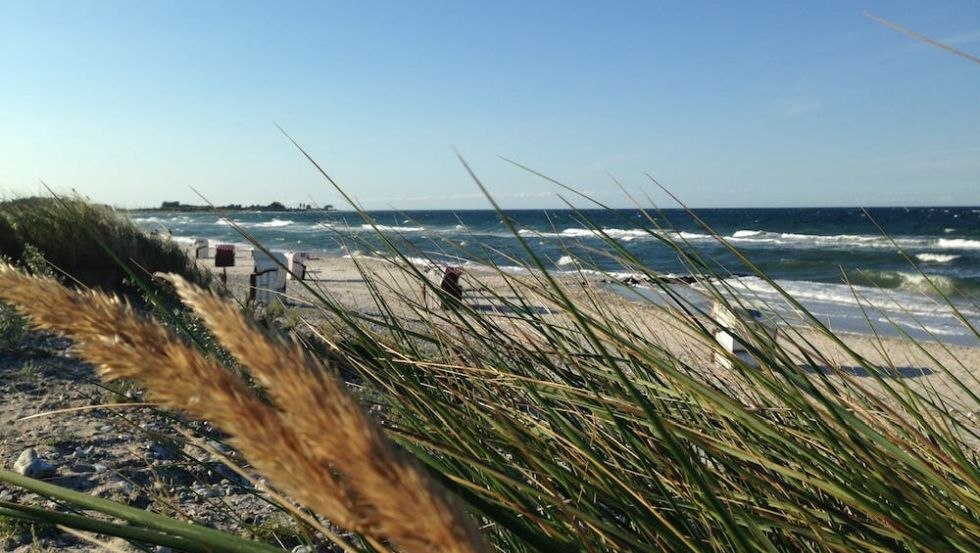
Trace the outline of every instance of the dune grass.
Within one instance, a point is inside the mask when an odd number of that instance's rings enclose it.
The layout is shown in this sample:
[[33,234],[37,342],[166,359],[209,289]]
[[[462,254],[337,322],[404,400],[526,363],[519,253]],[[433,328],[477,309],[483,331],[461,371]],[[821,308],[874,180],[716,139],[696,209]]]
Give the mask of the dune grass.
[[[528,246],[528,277],[500,271],[506,293],[490,292],[503,317],[450,302],[450,310],[433,313],[410,292],[414,286],[432,286],[411,265],[402,265],[413,285],[394,287],[395,278],[363,275],[375,288],[380,317],[339,318],[341,358],[357,371],[374,399],[386,409],[389,433],[441,475],[478,512],[491,521],[491,541],[505,550],[870,550],[972,550],[979,541],[976,444],[977,376],[959,381],[942,365],[960,399],[955,400],[891,377],[899,368],[875,363],[848,349],[847,344],[813,319],[814,332],[846,351],[847,359],[831,358],[813,345],[807,335],[790,332],[777,342],[743,316],[734,333],[760,367],[730,357],[731,371],[719,371],[710,354],[724,354],[712,337],[718,323],[702,308],[675,295],[667,304],[636,311],[611,309],[604,294],[555,280]],[[726,287],[725,279],[686,244],[674,243],[715,303],[737,313],[755,300]],[[631,270],[643,273],[670,295],[671,287],[630,256],[627,245],[605,236],[606,246]],[[671,326],[686,337],[680,349],[662,337]],[[861,367],[869,379],[854,378],[843,366]],[[416,324],[402,323],[407,308]],[[549,306],[545,314],[532,305]],[[814,365],[827,371],[808,373]]]
[[[973,417],[980,409],[977,376],[938,365],[952,385],[951,396],[893,376],[899,368],[865,359],[814,319],[811,334],[785,330],[778,341],[743,317],[730,329],[755,362],[729,356],[730,370],[719,370],[714,354],[726,356],[713,338],[719,322],[700,304],[691,303],[629,254],[629,245],[604,236],[606,251],[659,286],[669,301],[631,308],[614,308],[605,292],[552,276],[526,243],[527,272],[491,271],[493,283],[469,282],[494,309],[451,301],[437,310],[417,292],[427,286],[429,298],[443,293],[406,259],[419,255],[388,234],[379,237],[389,245],[390,273],[377,275],[365,265],[362,275],[377,307],[370,313],[347,309],[324,289],[310,287],[326,325],[316,325],[325,353],[312,365],[291,353],[244,361],[300,437],[293,455],[268,444],[289,434],[249,433],[265,403],[217,418],[172,389],[177,363],[160,363],[142,377],[136,362],[104,355],[89,359],[142,380],[152,393],[173,398],[171,405],[219,422],[254,466],[271,482],[329,522],[355,532],[356,540],[322,532],[320,537],[354,551],[385,549],[389,543],[404,551],[431,550],[431,543],[456,544],[441,549],[472,550],[482,540],[503,551],[972,551],[980,541],[980,437]],[[349,375],[355,397],[373,412],[381,433],[422,468],[415,493],[445,489],[453,497],[428,520],[472,520],[483,536],[476,541],[426,521],[426,504],[400,492],[393,479],[350,477],[371,465],[319,449],[332,441],[314,438],[319,431],[350,445],[373,431],[349,417],[360,410],[352,404],[324,420],[327,407],[296,409],[340,374]],[[727,286],[724,275],[690,246],[651,226],[650,234],[666,241],[696,274],[707,297],[737,315],[755,300]],[[156,538],[196,540],[185,528],[123,517],[149,534],[128,539],[152,544]],[[236,375],[210,362],[209,369],[178,377],[215,395],[231,388],[214,382]],[[247,326],[215,334],[239,358],[259,339]],[[191,291],[185,293],[212,329],[232,314]],[[160,358],[185,361],[191,353],[177,355],[151,341],[127,345]],[[813,342],[814,334],[845,352],[846,358],[831,357]],[[379,520],[402,520],[405,530],[342,513],[372,513]],[[31,489],[38,485],[0,472],[0,478]],[[321,450],[320,474],[303,458]],[[2,506],[23,516],[42,516],[13,505]],[[290,471],[309,475],[298,490]],[[78,338],[69,324],[49,324]],[[844,367],[859,367],[867,377],[857,378]],[[757,272],[750,259],[742,257],[745,271]],[[77,506],[123,516],[84,502]],[[34,307],[8,297],[31,314]]]
[[[13,261],[32,262],[34,271],[43,267],[42,274],[56,274],[76,283],[112,291],[136,292],[139,288],[134,281],[137,277],[144,279],[155,272],[174,272],[204,287],[210,282],[211,274],[198,269],[177,244],[162,237],[151,236],[109,207],[92,204],[78,199],[54,197],[28,197],[0,202],[0,254]],[[32,253],[41,255],[44,261],[40,261]]]

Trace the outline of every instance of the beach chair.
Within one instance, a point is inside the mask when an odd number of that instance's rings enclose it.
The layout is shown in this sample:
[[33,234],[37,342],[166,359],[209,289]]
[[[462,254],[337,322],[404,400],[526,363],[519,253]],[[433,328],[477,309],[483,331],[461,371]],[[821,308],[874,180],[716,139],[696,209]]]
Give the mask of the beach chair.
[[228,244],[220,244],[215,247],[215,254],[214,259],[215,267],[219,267],[223,269],[222,273],[219,276],[221,283],[227,285],[227,267],[233,267],[235,264],[235,252],[234,245]]
[[215,255],[214,259],[215,263],[215,267],[223,267],[223,268],[235,266],[235,250],[234,245],[228,244],[218,244],[215,249]]
[[196,259],[204,259],[208,257],[209,251],[209,242],[207,239],[199,238],[194,240],[192,248]]
[[309,252],[292,252],[289,256],[289,266],[290,272],[287,276],[287,279],[292,279],[305,280],[307,273],[307,264],[311,257]]
[[731,370],[734,366],[734,357],[750,366],[758,368],[760,365],[758,361],[745,347],[745,342],[752,342],[757,339],[752,336],[757,336],[774,342],[777,338],[777,328],[771,318],[764,315],[762,310],[753,308],[734,307],[730,308],[716,301],[712,306],[711,316],[717,325],[714,335],[715,339],[721,347],[722,351],[714,351],[714,360],[720,367]]
[[288,267],[289,261],[284,251],[271,251],[270,255],[258,249],[253,249],[252,254],[255,266],[253,272],[249,278],[249,300],[254,302],[268,305],[280,294],[286,293],[286,271],[284,267]]

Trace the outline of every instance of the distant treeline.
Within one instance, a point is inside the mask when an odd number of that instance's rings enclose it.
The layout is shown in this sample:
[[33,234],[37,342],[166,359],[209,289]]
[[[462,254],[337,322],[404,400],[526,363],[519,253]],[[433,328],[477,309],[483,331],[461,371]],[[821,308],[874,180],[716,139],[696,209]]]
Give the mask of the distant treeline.
[[318,210],[329,211],[334,210],[334,206],[330,204],[321,207],[310,204],[299,203],[297,207],[288,207],[280,202],[276,201],[266,205],[252,205],[230,204],[218,206],[202,205],[195,205],[183,204],[178,201],[165,201],[158,207],[148,207],[132,209],[128,211],[156,211],[160,210],[193,212],[218,210],[219,211],[306,211]]

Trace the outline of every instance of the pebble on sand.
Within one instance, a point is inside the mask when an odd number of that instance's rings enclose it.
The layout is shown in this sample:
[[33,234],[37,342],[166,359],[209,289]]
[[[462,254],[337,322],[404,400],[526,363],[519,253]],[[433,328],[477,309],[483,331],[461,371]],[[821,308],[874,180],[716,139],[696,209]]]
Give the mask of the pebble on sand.
[[28,448],[19,455],[13,466],[13,470],[19,474],[33,478],[43,478],[53,476],[56,471],[56,467],[39,457],[36,451],[32,448]]

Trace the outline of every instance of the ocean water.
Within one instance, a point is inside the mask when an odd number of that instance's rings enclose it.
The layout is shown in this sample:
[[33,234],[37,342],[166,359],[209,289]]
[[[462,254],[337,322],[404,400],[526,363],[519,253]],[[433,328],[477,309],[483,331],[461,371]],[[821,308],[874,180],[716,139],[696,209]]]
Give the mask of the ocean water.
[[[684,275],[691,271],[662,239],[666,237],[692,245],[717,268],[739,276],[751,272],[719,242],[712,231],[732,244],[833,329],[851,332],[869,332],[868,318],[879,332],[890,335],[910,334],[918,338],[935,338],[952,343],[978,345],[976,337],[954,316],[950,307],[938,299],[933,287],[938,287],[972,324],[980,326],[980,207],[935,208],[872,208],[695,209],[695,213],[711,231],[683,210],[665,210],[654,214],[631,210],[519,210],[506,213],[517,233],[549,270],[559,272],[583,269],[605,272],[618,277],[637,272],[614,255],[604,236],[613,238],[637,261],[661,273]],[[370,212],[384,235],[414,258],[460,263],[491,263],[514,270],[529,257],[521,243],[496,212],[482,211]],[[373,254],[386,248],[373,227],[354,212],[242,212],[230,214],[230,218],[270,248],[316,252],[322,255]],[[179,241],[202,237],[223,242],[245,244],[243,237],[225,220],[213,213],[158,212],[132,212],[129,217],[145,228],[169,232]],[[794,321],[798,316],[758,277],[732,277],[732,285],[771,304],[782,316]],[[641,286],[630,293],[656,298],[651,289]]]

